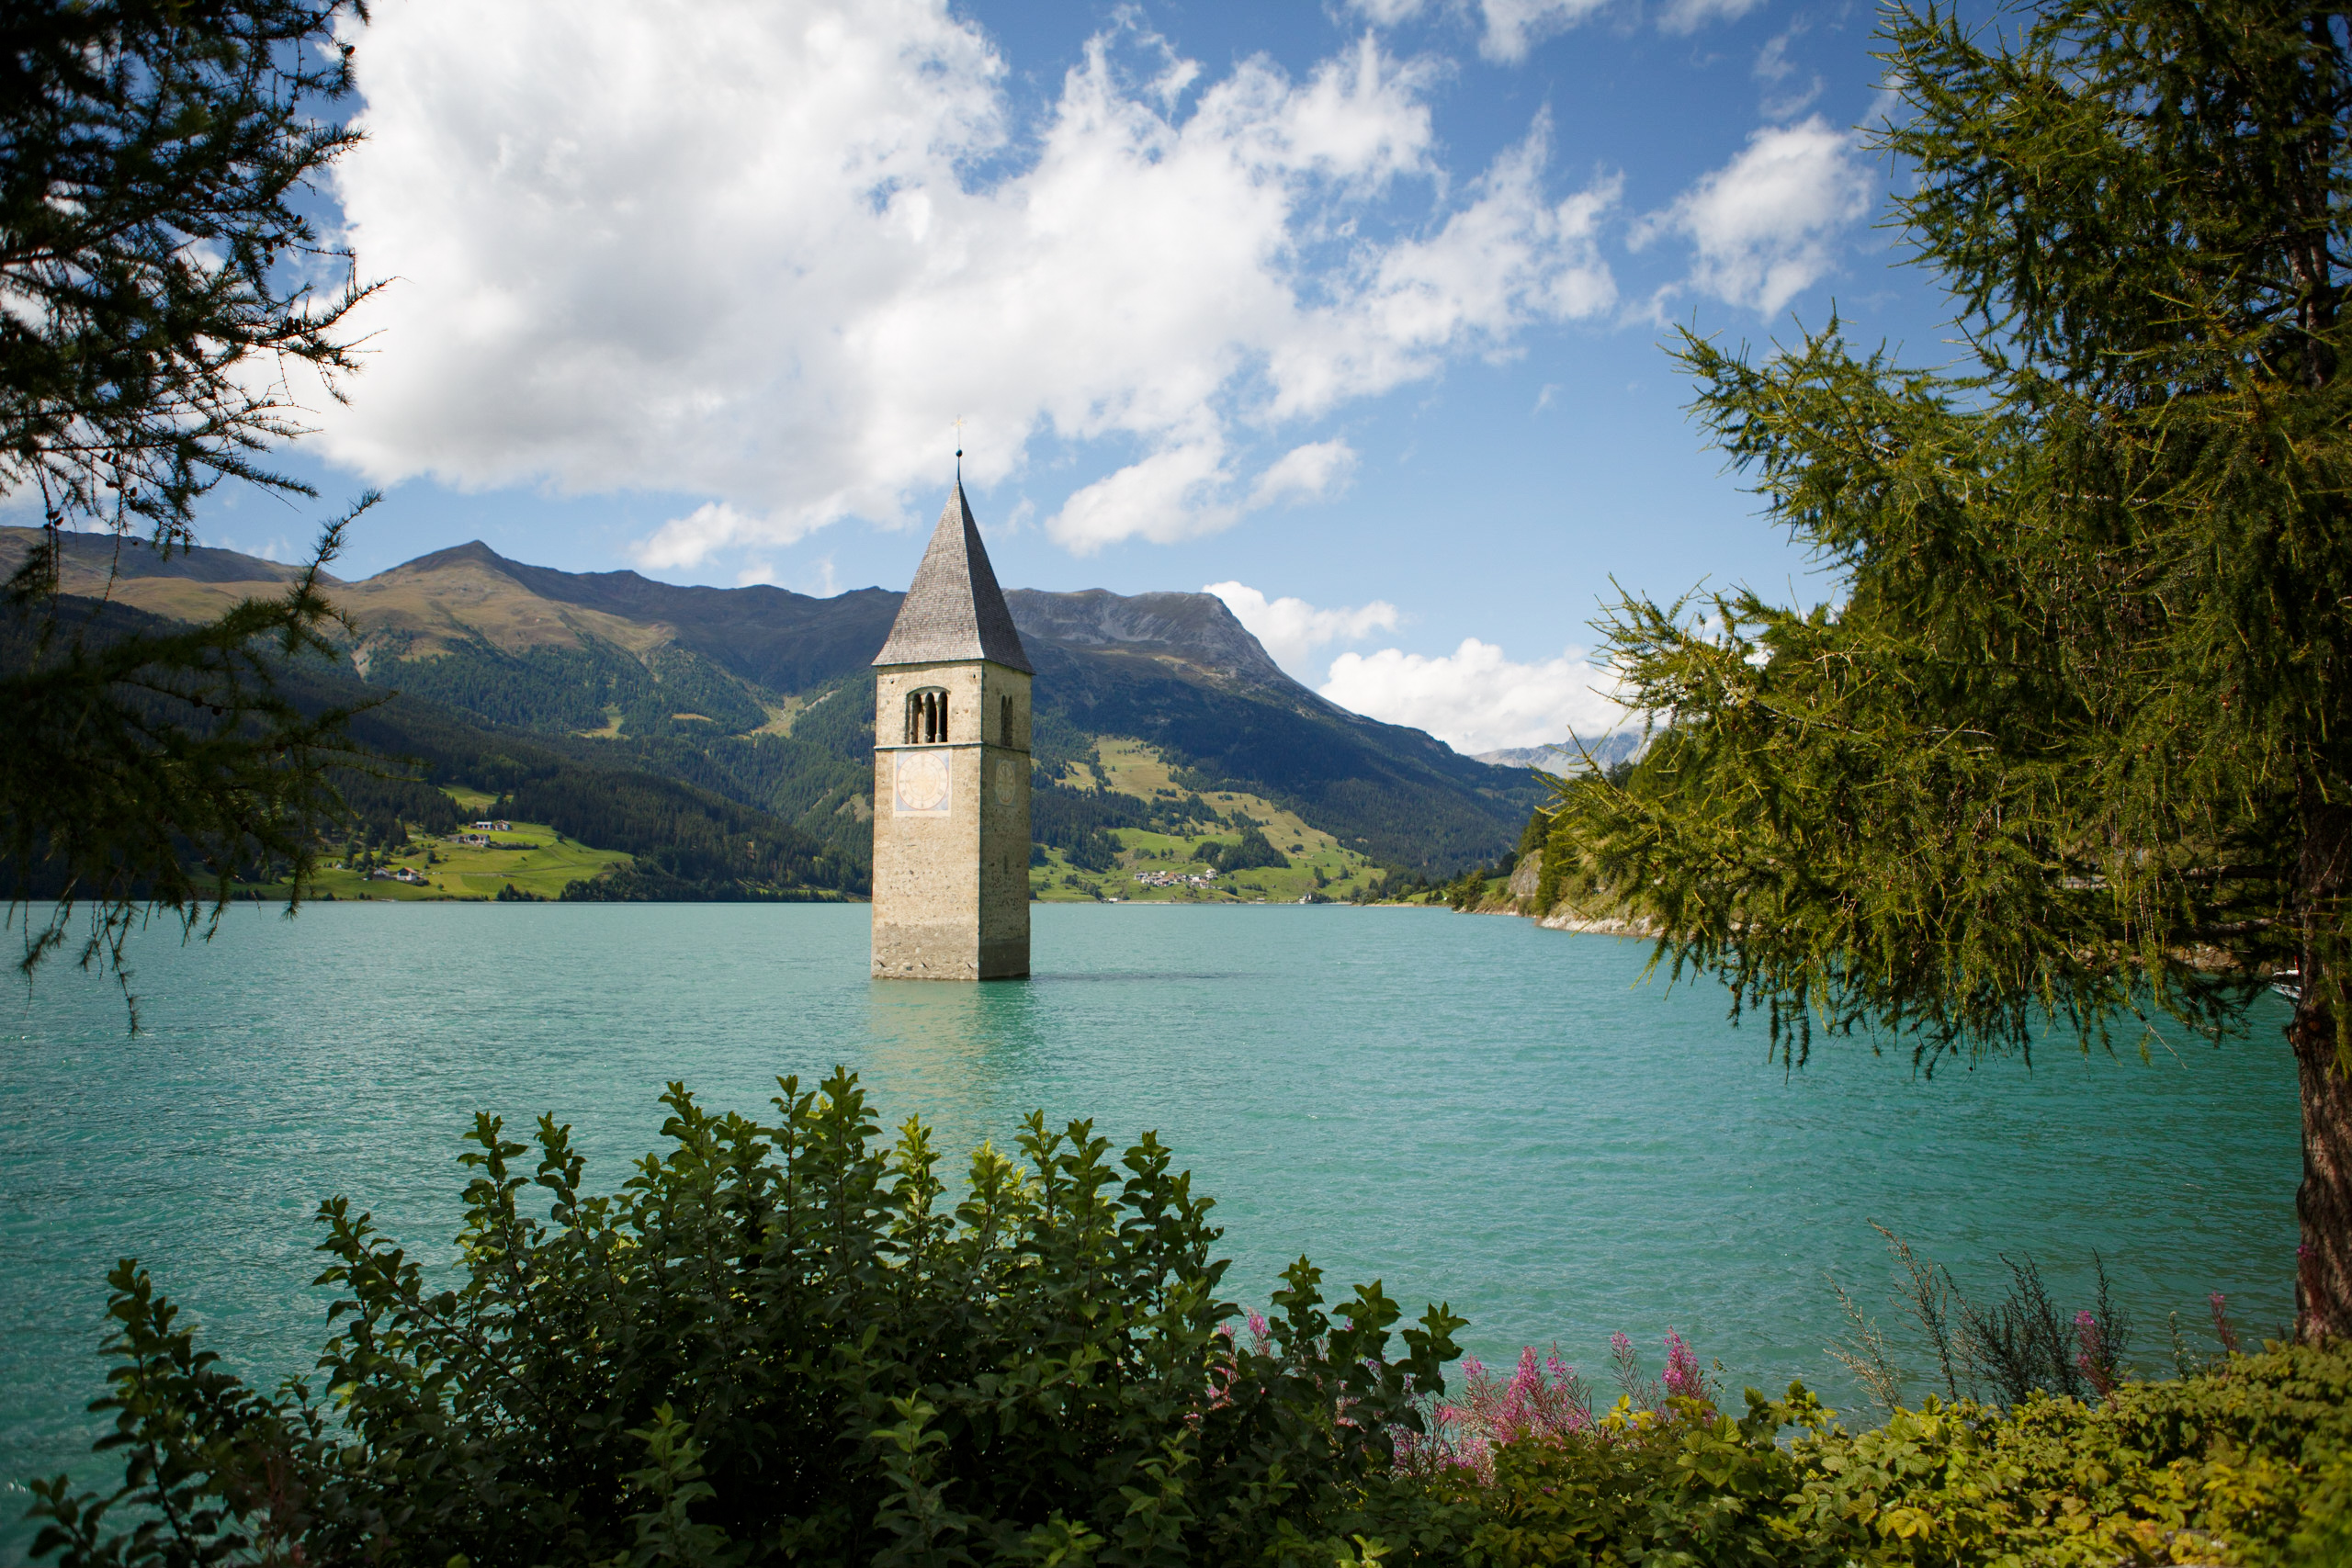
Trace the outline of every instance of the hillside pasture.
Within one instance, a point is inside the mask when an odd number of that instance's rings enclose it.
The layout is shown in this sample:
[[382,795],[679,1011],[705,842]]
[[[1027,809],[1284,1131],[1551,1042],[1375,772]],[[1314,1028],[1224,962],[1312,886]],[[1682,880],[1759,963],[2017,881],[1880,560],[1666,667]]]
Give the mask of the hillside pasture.
[[[405,884],[336,866],[319,873],[311,896],[332,895],[338,899],[385,899],[410,901],[494,898],[506,886],[544,898],[556,899],[571,882],[594,878],[609,867],[627,866],[632,857],[621,852],[593,848],[561,837],[547,825],[515,821],[505,830],[491,834],[495,848],[483,849],[459,843],[454,839],[415,839],[405,852],[383,857],[383,869],[408,868],[426,877],[426,886]],[[478,809],[477,803],[459,802]]]

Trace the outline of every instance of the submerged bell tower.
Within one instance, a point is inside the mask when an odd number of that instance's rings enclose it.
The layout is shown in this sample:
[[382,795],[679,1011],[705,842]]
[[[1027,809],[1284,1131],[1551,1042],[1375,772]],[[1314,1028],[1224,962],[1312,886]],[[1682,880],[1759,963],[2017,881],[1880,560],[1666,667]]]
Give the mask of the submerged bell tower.
[[961,487],[959,476],[883,649],[877,656],[871,964],[874,977],[971,980],[1023,976],[1029,973],[1031,814],[1031,688],[1034,674]]

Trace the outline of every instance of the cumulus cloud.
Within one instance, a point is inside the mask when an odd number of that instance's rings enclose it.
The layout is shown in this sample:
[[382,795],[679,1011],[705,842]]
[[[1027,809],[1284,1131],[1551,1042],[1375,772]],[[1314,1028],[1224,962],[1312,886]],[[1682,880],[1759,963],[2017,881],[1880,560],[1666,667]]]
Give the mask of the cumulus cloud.
[[1370,654],[1342,653],[1334,660],[1320,693],[1339,705],[1383,721],[1421,728],[1464,754],[1563,741],[1571,731],[1590,739],[1624,726],[1630,716],[1608,694],[1614,689],[1609,671],[1591,663],[1580,649],[1568,649],[1560,657],[1536,663],[1513,663],[1500,647],[1470,637],[1451,655],[1431,657],[1386,649]]
[[1614,188],[1549,197],[1541,126],[1420,228],[1380,237],[1367,220],[1400,180],[1442,188],[1426,96],[1433,72],[1363,38],[1299,78],[1255,58],[1210,81],[1157,40],[1114,27],[1069,72],[1035,141],[1009,161],[1004,62],[944,0],[516,0],[496,6],[416,0],[377,11],[359,52],[367,141],[338,166],[336,193],[363,268],[394,281],[365,310],[375,355],[345,408],[320,402],[327,455],[383,482],[424,474],[466,489],[537,482],[564,492],[647,488],[709,499],[643,544],[647,565],[690,569],[716,553],[783,544],[843,516],[899,519],[911,494],[944,479],[952,420],[962,414],[967,471],[983,485],[1018,473],[1033,439],[1138,450],[1135,464],[1076,494],[1046,527],[1070,548],[1197,535],[1346,476],[1332,442],[1296,448],[1261,470],[1248,459],[1281,424],[1435,372],[1453,355],[1493,352],[1530,323],[1604,314],[1616,294],[1593,237]]
[[1356,608],[1319,608],[1294,596],[1269,600],[1263,592],[1236,581],[1206,585],[1203,591],[1219,598],[1284,670],[1304,679],[1313,651],[1331,643],[1361,640],[1377,631],[1396,629],[1401,620],[1397,607],[1382,600]]
[[684,516],[667,520],[649,539],[642,541],[636,551],[640,563],[655,570],[695,564],[723,549],[741,542],[788,543],[806,531],[750,515],[725,502],[706,502]]
[[1229,486],[1233,476],[1225,464],[1222,441],[1212,434],[1157,452],[1074,492],[1046,525],[1047,534],[1077,555],[1090,554],[1105,545],[1134,536],[1164,543],[1227,527],[1238,514],[1238,509],[1213,499]]
[[1702,178],[1666,211],[1654,215],[1636,230],[1636,244],[1669,232],[1688,239],[1696,254],[1685,286],[1769,315],[1833,269],[1838,235],[1869,212],[1874,185],[1851,134],[1833,129],[1817,113],[1792,126],[1760,128],[1731,163]]
[[1297,446],[1263,470],[1252,488],[1250,503],[1252,508],[1331,499],[1343,491],[1357,461],[1357,452],[1344,440],[1336,439]]
[[1541,178],[1548,150],[1549,118],[1541,116],[1526,139],[1503,152],[1473,186],[1469,202],[1431,236],[1397,242],[1363,260],[1340,299],[1300,314],[1290,333],[1270,351],[1275,415],[1320,413],[1344,400],[1371,396],[1434,372],[1447,355],[1470,348],[1493,350],[1534,319],[1585,319],[1609,311],[1618,299],[1614,279],[1598,248],[1600,222],[1618,201],[1620,182],[1611,176],[1556,204],[1544,199]]

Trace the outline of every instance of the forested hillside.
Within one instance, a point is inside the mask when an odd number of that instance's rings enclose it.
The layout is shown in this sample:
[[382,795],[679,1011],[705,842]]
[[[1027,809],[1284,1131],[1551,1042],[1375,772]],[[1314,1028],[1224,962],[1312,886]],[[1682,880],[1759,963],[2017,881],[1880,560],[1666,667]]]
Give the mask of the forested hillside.
[[502,798],[501,813],[548,824],[570,838],[636,857],[636,867],[604,885],[578,888],[571,897],[718,899],[798,897],[815,892],[862,895],[868,891],[870,858],[808,834],[780,817],[720,792],[638,763],[634,751],[547,744],[526,736],[483,728],[459,714],[416,696],[367,688],[346,672],[312,670],[297,676],[322,702],[384,699],[353,720],[354,738],[390,759],[413,759],[413,771],[387,767],[390,777],[363,781],[345,798],[386,806],[413,823],[432,815],[439,784],[467,785]]
[[[336,769],[333,778],[350,813],[346,822],[322,825],[330,840],[347,835],[377,843],[398,840],[409,830],[448,832],[461,816],[444,786],[467,786],[497,798],[497,813],[548,823],[571,839],[634,856],[632,868],[593,885],[575,885],[571,897],[623,898],[765,899],[864,895],[868,889],[869,857],[801,830],[775,814],[639,762],[631,750],[559,743],[493,727],[421,696],[366,683],[349,668],[312,660],[277,668],[279,688],[309,712],[344,705],[358,709],[348,725],[352,740],[381,760],[375,767]],[[133,607],[68,597],[61,601],[61,625],[99,638],[159,619]],[[0,660],[23,660],[32,650],[22,637],[0,637]],[[55,891],[36,874],[36,897]],[[255,865],[252,878],[266,881],[271,868]]]
[[[774,588],[684,588],[626,572],[572,574],[512,561],[476,543],[435,553],[334,592],[356,626],[353,664],[372,688],[503,737],[494,749],[663,778],[791,826],[820,859],[780,859],[771,870],[850,886],[869,864],[873,680],[868,667],[896,613],[900,595],[869,588],[822,600]],[[1138,739],[1168,761],[1183,792],[1243,792],[1293,812],[1361,855],[1433,876],[1492,859],[1513,842],[1542,790],[1532,772],[1465,759],[1422,732],[1376,722],[1335,707],[1283,673],[1219,600],[1206,594],[1012,592],[1006,596],[1038,675],[1034,738],[1042,785],[1099,795],[1103,777],[1083,764],[1105,739]],[[240,592],[273,592],[283,569],[216,549],[157,559],[141,545],[72,540],[67,583],[172,615],[215,612]],[[1143,825],[1166,801],[1078,805],[1040,793],[1038,836],[1056,848],[1098,861],[1112,827]],[[21,546],[21,530],[0,530],[0,558]],[[722,863],[702,856],[694,880],[709,880]]]

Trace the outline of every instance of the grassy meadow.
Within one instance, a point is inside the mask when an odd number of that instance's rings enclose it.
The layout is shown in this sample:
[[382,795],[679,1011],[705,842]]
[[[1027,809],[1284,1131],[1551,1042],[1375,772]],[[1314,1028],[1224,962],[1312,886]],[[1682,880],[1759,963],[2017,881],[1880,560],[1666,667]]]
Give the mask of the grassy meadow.
[[[459,843],[456,839],[416,835],[402,852],[379,851],[376,858],[381,870],[406,868],[425,879],[423,886],[376,877],[337,861],[322,869],[311,886],[310,897],[402,901],[483,900],[495,898],[510,885],[517,893],[554,900],[571,882],[594,878],[610,867],[628,864],[631,857],[622,852],[593,848],[564,837],[547,825],[510,819],[508,829],[489,834],[494,847],[486,849]],[[447,792],[466,812],[486,811],[492,797],[477,791],[451,787]],[[264,895],[286,892],[283,884],[274,889],[256,889]]]
[[[1136,881],[1136,874],[1158,872],[1178,876],[1210,874],[1200,856],[1214,845],[1233,845],[1241,834],[1231,829],[1182,835],[1136,829],[1110,829],[1121,847],[1116,865],[1100,874],[1073,866],[1060,850],[1046,849],[1044,863],[1031,866],[1032,896],[1040,901],[1230,902],[1295,902],[1313,892],[1335,900],[1351,895],[1375,869],[1364,856],[1341,845],[1330,833],[1310,827],[1295,813],[1254,794],[1203,790],[1200,798],[1220,813],[1240,812],[1261,823],[1267,838],[1292,863],[1287,869],[1261,868],[1216,875],[1208,885],[1153,886]],[[1069,783],[1079,788],[1101,787],[1148,801],[1175,799],[1193,792],[1178,787],[1170,767],[1156,750],[1139,741],[1105,737],[1099,743],[1102,773],[1083,763],[1073,766]]]

